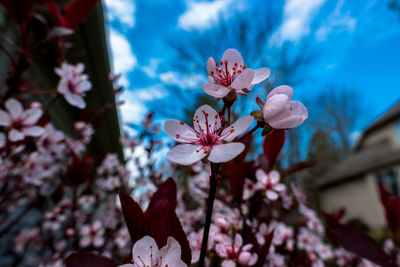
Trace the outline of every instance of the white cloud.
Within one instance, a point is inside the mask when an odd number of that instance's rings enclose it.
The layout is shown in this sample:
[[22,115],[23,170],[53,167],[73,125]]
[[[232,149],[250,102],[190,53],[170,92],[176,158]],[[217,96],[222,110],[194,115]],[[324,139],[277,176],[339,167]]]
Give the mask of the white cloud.
[[316,32],[316,38],[320,41],[324,41],[331,32],[344,32],[342,31],[353,32],[356,26],[357,20],[356,18],[352,17],[349,10],[342,14],[343,4],[344,6],[344,0],[340,0],[337,4],[333,12],[329,15],[327,19]]
[[162,85],[154,85],[156,86],[151,86],[146,88],[138,89],[137,88],[134,92],[139,100],[144,101],[149,101],[163,98],[167,96],[168,94],[169,93],[160,86]]
[[[232,0],[218,0],[211,2],[204,1],[198,2],[192,0],[187,3],[187,9],[178,19],[178,26],[185,30],[189,30],[198,29],[203,30],[211,27],[214,23],[218,21],[219,16],[223,10],[228,10],[227,6],[234,1]],[[228,13],[232,13],[232,8],[230,8]]]
[[175,84],[179,84],[179,73],[171,71],[166,72],[162,73],[159,76],[161,81],[166,84],[170,85]]
[[157,70],[159,65],[162,61],[162,59],[158,58],[152,58],[149,63],[150,64],[141,67],[141,68],[149,77],[154,78],[155,78],[157,74]]
[[134,91],[124,90],[118,97],[118,101],[124,101],[124,105],[123,103],[119,108],[123,123],[140,123],[143,119],[148,110],[144,104],[140,101]]
[[136,9],[135,2],[132,0],[104,0],[106,5],[107,16],[109,21],[117,21],[121,22],[122,25],[129,27],[133,27],[135,24],[135,13]]
[[120,73],[121,75],[119,82],[122,85],[127,86],[129,85],[129,81],[126,75],[135,68],[137,64],[137,60],[128,41],[125,36],[118,32],[113,29],[110,29],[110,43],[112,55],[112,59],[113,71],[115,73]]
[[169,71],[167,72],[161,73],[159,76],[161,81],[166,84],[171,85],[176,85],[182,88],[191,89],[197,88],[202,84],[200,83],[206,82],[206,78],[204,75],[195,73],[183,74],[183,75],[173,71]]
[[277,33],[282,41],[288,40],[293,41],[298,41],[304,36],[310,33],[310,24],[313,17],[320,7],[324,4],[325,0],[286,0],[284,8],[283,22]]

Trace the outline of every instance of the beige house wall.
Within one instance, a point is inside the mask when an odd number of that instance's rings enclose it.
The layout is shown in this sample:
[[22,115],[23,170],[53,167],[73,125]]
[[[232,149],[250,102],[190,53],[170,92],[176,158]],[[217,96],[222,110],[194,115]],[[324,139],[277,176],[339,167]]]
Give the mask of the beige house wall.
[[322,208],[329,212],[337,211],[339,209],[343,207],[346,209],[346,213],[345,220],[350,219],[360,219],[370,227],[376,229],[384,227],[385,223],[384,212],[379,199],[379,193],[376,186],[376,177],[372,174],[367,175],[367,176],[340,184],[322,191],[321,200]]

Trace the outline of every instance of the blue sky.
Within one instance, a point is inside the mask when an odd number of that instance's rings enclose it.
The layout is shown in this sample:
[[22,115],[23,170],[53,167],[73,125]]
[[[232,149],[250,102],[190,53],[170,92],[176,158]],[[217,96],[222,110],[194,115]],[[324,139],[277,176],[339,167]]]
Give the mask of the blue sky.
[[[295,99],[309,99],[320,90],[324,90],[326,84],[335,84],[355,91],[363,101],[364,108],[368,111],[368,116],[359,127],[358,131],[370,123],[400,99],[400,14],[389,10],[387,0],[344,1],[320,0],[283,0],[277,2],[281,8],[277,11],[282,18],[273,35],[271,42],[276,46],[282,41],[290,42],[295,49],[299,49],[304,40],[308,40],[311,51],[317,55],[313,62],[304,69],[305,80],[295,88]],[[197,90],[201,93],[201,84],[206,76],[206,56],[204,60],[204,73],[192,73],[184,75],[173,70],[172,66],[177,59],[174,49],[168,44],[172,40],[183,40],[195,31],[200,34],[215,27],[221,19],[234,22],[236,14],[253,10],[261,10],[266,8],[264,1],[226,0],[207,1],[183,0],[168,1],[164,0],[106,0],[109,35],[114,71],[122,74],[121,82],[127,90],[119,97],[127,103],[120,108],[123,122],[139,122],[154,101],[174,101],[174,96],[166,85],[177,85],[185,90]],[[163,109],[161,104],[154,109],[157,115],[157,108]],[[230,47],[221,47],[222,51]],[[222,55],[210,55],[218,58]]]

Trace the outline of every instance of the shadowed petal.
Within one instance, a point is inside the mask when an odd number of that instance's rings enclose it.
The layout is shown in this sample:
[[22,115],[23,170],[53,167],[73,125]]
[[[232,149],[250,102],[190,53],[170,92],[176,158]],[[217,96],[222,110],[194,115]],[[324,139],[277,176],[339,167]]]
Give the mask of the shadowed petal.
[[167,120],[164,124],[164,129],[168,136],[178,142],[187,143],[193,143],[194,141],[183,140],[181,137],[194,139],[198,139],[197,135],[194,132],[194,130],[191,130],[190,126],[187,125],[177,120]]
[[293,94],[293,90],[290,86],[284,85],[274,88],[269,94],[268,93],[267,100],[271,97],[277,94],[283,94],[288,96],[289,100],[292,98]]
[[231,70],[235,65],[236,62],[239,65],[237,66],[244,65],[244,62],[242,57],[240,53],[235,49],[227,49],[224,53],[222,57],[222,62],[228,61],[228,70]]
[[184,144],[176,146],[170,150],[167,154],[168,159],[172,161],[173,162],[183,165],[190,165],[200,160],[206,156],[207,154],[202,150],[200,145]]
[[39,119],[42,116],[43,112],[40,108],[33,108],[26,110],[23,114],[24,124],[27,125],[32,125],[36,123]]
[[237,142],[233,143],[215,145],[212,149],[208,158],[211,162],[218,163],[226,162],[231,160],[237,156],[243,151],[245,147],[242,143]]
[[158,263],[159,254],[159,250],[157,245],[155,241],[152,237],[148,236],[144,236],[144,237],[136,242],[133,247],[132,252],[132,260],[139,265],[149,266],[153,266]]
[[254,120],[253,116],[249,115],[239,119],[234,123],[222,131],[221,136],[232,130],[234,130],[228,137],[223,140],[227,141],[231,141],[236,137],[240,135],[246,131]]
[[[200,133],[201,129],[204,133],[207,133],[207,125],[210,130],[216,129],[219,129],[221,126],[221,118],[220,120],[218,113],[211,106],[207,105],[201,105],[196,111],[193,119],[194,129],[198,132]],[[207,118],[208,126],[206,123],[206,116]]]
[[203,84],[202,87],[203,91],[207,94],[213,96],[217,98],[222,98],[226,96],[230,91],[229,89],[224,86],[218,84],[214,82],[215,81],[211,78],[207,84]]
[[211,57],[209,57],[207,63],[207,71],[210,76],[212,76],[211,73],[211,71],[214,71],[215,73],[215,68],[216,68],[215,64],[215,60]]
[[161,266],[170,266],[183,267],[187,267],[187,266],[181,259],[181,248],[179,243],[172,237],[168,237],[167,241],[167,245],[160,249],[160,259],[162,256],[162,262]]
[[253,79],[251,83],[254,84],[258,84],[265,80],[269,77],[271,72],[269,68],[260,68],[255,70],[253,70],[254,74],[254,75]]
[[253,79],[254,73],[252,69],[245,69],[242,73],[237,76],[237,77],[231,85],[231,87],[237,90],[241,90],[242,89],[247,88],[250,86]]
[[44,128],[43,128],[39,126],[34,126],[30,127],[27,127],[23,129],[23,133],[27,136],[30,136],[37,137],[43,134],[44,132]]
[[12,141],[13,142],[22,140],[25,137],[23,133],[17,130],[13,129],[11,129],[9,133],[9,137],[10,141]]
[[5,102],[5,106],[8,111],[9,111],[11,118],[13,118],[14,119],[19,117],[23,112],[23,108],[22,104],[18,101],[12,98],[10,99],[9,99]]
[[0,126],[5,126],[7,127],[11,125],[11,119],[8,113],[2,110],[0,110]]

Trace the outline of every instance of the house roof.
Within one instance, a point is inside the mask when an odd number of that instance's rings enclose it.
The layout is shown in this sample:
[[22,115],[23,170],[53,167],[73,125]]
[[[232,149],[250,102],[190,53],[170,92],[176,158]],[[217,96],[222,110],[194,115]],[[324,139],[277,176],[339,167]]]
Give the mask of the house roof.
[[364,140],[365,136],[372,132],[378,128],[386,124],[392,120],[397,118],[400,117],[400,101],[398,101],[391,109],[379,118],[368,127],[366,128],[362,134],[354,147],[354,150],[359,150]]
[[383,140],[373,145],[370,145],[366,147],[362,146],[363,143],[366,136],[372,133],[373,131],[399,117],[400,117],[400,101],[393,106],[390,110],[369,126],[362,134],[362,135],[352,151],[347,158],[340,162],[332,169],[327,172],[323,177],[319,178],[316,182],[317,187],[322,188],[327,187],[342,182],[347,179],[353,178],[361,175],[367,172],[396,163],[400,162],[400,149],[395,149],[391,147],[389,140]]
[[376,145],[367,148],[360,151],[356,153],[351,154],[344,160],[338,164],[325,175],[318,180],[316,182],[317,187],[321,188],[330,186],[344,181],[345,180],[359,176],[367,172],[399,162],[400,162],[400,149],[391,149],[388,141],[384,141]]

